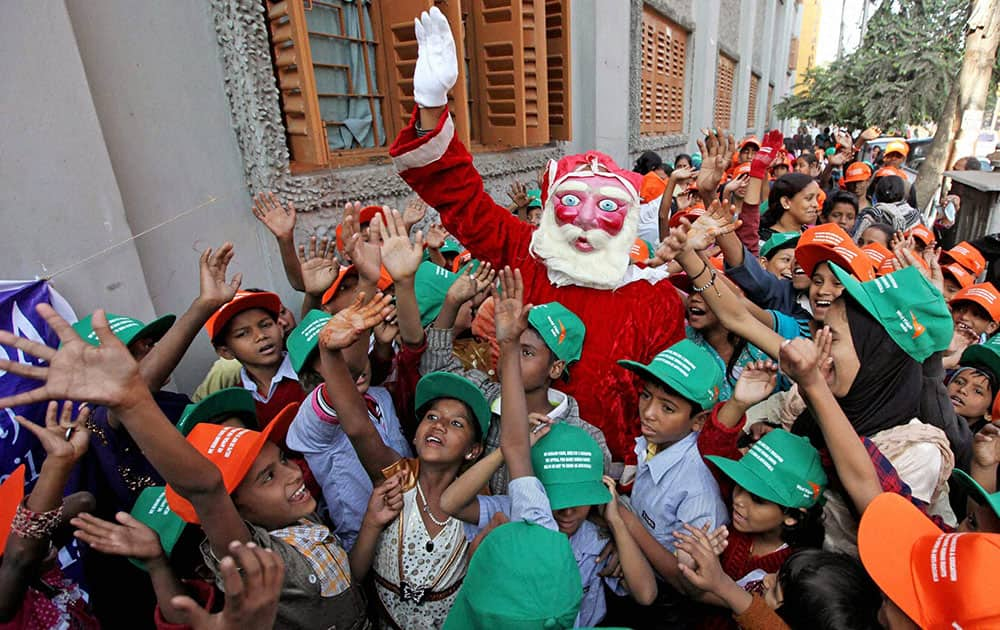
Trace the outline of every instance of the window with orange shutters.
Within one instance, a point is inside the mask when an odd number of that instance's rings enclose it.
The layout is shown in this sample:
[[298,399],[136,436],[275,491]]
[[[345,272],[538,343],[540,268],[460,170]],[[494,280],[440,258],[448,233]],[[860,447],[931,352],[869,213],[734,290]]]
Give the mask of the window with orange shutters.
[[774,91],[774,85],[772,84],[768,86],[768,94],[766,106],[766,110],[765,127],[770,124],[772,112],[773,97]]
[[418,52],[412,20],[431,5],[437,5],[448,19],[455,37],[460,73],[448,101],[459,139],[482,150],[545,144],[554,139],[570,140],[569,0],[280,0],[263,0],[271,38],[275,70],[293,170],[300,171],[387,160],[388,146],[409,120],[414,105],[412,79]]
[[719,129],[729,129],[731,125],[732,104],[734,81],[736,70],[736,61],[720,52],[718,56],[714,113],[714,128]]
[[644,5],[642,18],[640,118],[640,133],[644,135],[659,135],[684,133],[684,92],[687,32],[648,5]]
[[752,72],[750,81],[749,92],[747,122],[747,127],[753,127],[755,124],[757,104],[757,97],[759,86],[760,77]]

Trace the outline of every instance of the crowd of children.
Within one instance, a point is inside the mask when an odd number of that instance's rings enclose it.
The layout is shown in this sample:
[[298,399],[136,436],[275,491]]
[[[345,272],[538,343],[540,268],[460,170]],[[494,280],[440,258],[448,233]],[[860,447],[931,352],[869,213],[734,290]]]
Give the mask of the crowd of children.
[[[810,151],[790,155],[780,131],[740,141],[713,130],[671,165],[644,153],[629,176],[642,181],[627,276],[630,297],[683,300],[683,339],[602,358],[617,385],[604,391],[565,391],[586,366],[589,329],[580,312],[559,301],[529,304],[528,258],[509,266],[476,259],[440,223],[415,231],[429,210],[418,201],[403,210],[348,203],[335,239],[294,242],[295,210],[270,193],[255,196],[252,213],[276,237],[289,286],[304,295],[300,310],[269,290],[243,288],[229,243],[200,256],[198,294],[182,316],[165,315],[149,323],[99,310],[71,325],[44,303],[37,310],[61,341],[58,349],[0,330],[0,343],[36,361],[0,360],[0,370],[39,382],[37,388],[0,399],[0,408],[49,401],[44,417],[15,419],[47,453],[28,495],[23,464],[0,484],[0,628],[295,628],[480,629],[589,627],[799,629],[1000,628],[1000,606],[989,581],[1000,561],[1000,290],[985,280],[986,258],[968,241],[941,249],[948,216],[923,217],[908,200],[911,189],[899,167],[906,143],[889,143],[880,168],[855,160],[858,148],[881,133],[875,128],[852,135],[835,130],[822,163]],[[219,358],[190,397],[163,388],[202,328]],[[510,218],[525,235],[546,227],[550,178],[511,188]],[[72,535],[83,548],[81,578],[64,574],[58,551]],[[633,434],[584,411],[637,409]],[[421,46],[447,23],[433,11],[417,23]],[[422,138],[421,116],[444,101],[418,93],[421,112],[406,133]],[[561,207],[583,207],[589,184],[573,183]],[[627,312],[621,326],[653,324]],[[590,154],[580,164],[608,166]]]

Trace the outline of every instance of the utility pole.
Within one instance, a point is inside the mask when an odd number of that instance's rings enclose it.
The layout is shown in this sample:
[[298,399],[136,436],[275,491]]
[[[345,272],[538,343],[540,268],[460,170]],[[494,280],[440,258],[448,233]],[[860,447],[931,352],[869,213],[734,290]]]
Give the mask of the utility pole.
[[863,45],[864,40],[866,32],[869,15],[869,4],[871,0],[862,0],[862,17],[860,35],[860,44]]
[[842,4],[840,14],[840,19],[838,39],[837,56],[838,61],[842,60],[843,56],[844,40],[844,29],[846,5],[846,0],[842,0]]

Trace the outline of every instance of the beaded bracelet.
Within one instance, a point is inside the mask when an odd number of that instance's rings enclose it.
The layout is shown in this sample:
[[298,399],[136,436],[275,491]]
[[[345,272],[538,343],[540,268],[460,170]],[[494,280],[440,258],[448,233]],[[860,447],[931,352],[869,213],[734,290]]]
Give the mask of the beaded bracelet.
[[708,283],[702,287],[697,287],[692,284],[692,290],[697,293],[702,293],[710,288],[714,288],[717,296],[722,297],[715,285],[717,277],[717,273],[713,268],[710,275],[710,279]]
[[26,507],[27,496],[18,506],[10,530],[19,537],[40,540],[48,539],[58,526],[61,520],[63,509],[62,505],[53,510],[42,512],[33,512]]

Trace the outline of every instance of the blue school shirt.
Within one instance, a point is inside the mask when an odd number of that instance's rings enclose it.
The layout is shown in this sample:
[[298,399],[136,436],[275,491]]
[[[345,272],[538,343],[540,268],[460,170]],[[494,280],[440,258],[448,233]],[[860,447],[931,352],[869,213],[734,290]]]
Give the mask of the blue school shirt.
[[[607,562],[595,562],[610,539],[600,535],[600,529],[590,521],[585,520],[569,540],[580,573],[583,590],[581,604],[574,627],[593,627],[603,619],[608,611],[603,586],[607,585],[616,595],[623,596],[629,593],[619,578],[603,577],[598,574],[606,567]],[[480,527],[485,527],[495,512],[503,512],[512,522],[521,521],[531,522],[555,531],[559,531],[544,487],[536,477],[523,477],[510,482],[508,486],[509,495],[479,496]]]
[[[300,407],[287,433],[286,442],[289,448],[303,454],[310,469],[323,491],[334,532],[341,540],[346,551],[351,549],[357,537],[373,487],[371,481],[349,439],[339,423],[335,411],[327,403],[322,394],[326,385],[320,385],[310,393]],[[404,435],[389,392],[383,387],[370,387],[365,397],[369,410],[369,417],[385,444],[401,457],[412,457],[410,446]]]
[[728,512],[722,500],[718,484],[705,464],[697,446],[698,432],[694,432],[647,460],[647,440],[643,437],[636,438],[637,471],[630,502],[631,509],[655,539],[671,552],[675,551],[673,531],[682,531],[684,522],[699,528],[706,523],[713,529],[728,522]]

